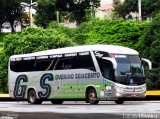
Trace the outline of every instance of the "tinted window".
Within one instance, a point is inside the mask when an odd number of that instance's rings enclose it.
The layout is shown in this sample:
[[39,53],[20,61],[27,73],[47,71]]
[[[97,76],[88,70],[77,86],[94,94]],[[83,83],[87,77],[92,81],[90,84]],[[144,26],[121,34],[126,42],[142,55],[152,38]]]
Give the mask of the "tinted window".
[[22,72],[33,71],[34,71],[35,68],[34,67],[35,60],[23,60],[21,65],[22,69],[21,68]]
[[98,58],[97,56],[97,60],[101,71],[103,77],[109,79],[109,80],[113,80],[114,81],[115,80],[114,75],[113,66],[111,62],[103,59],[102,58]]
[[23,70],[21,63],[22,65],[22,61],[11,61],[10,64],[10,69],[13,71],[18,72],[22,71],[22,68]]
[[64,58],[66,57],[61,58],[56,62],[58,62],[56,68],[56,70],[60,70],[73,69],[87,69],[95,71],[95,69],[93,61],[91,56],[90,54],[88,55],[84,55],[82,56],[80,55],[72,57],[68,57]]
[[10,67],[12,71],[18,72],[22,72],[35,71],[44,71],[48,69],[48,70],[52,69],[53,71],[54,60],[52,59],[46,59],[44,60],[27,60],[15,61],[11,61],[10,63]]
[[23,60],[19,61],[11,61],[10,63],[10,67],[12,71],[19,72],[33,71],[34,71],[34,60]]
[[129,61],[127,57],[123,58],[116,58],[116,61],[119,63],[129,63]]
[[54,60],[52,59],[46,59],[44,60],[39,60],[35,61],[35,65],[34,63],[35,67],[35,71],[43,71],[48,69],[49,71],[51,68],[53,71],[53,67],[52,69],[54,63]]
[[37,71],[54,70],[52,69],[58,70],[75,69],[87,69],[95,71],[95,69],[93,61],[91,56],[89,52],[83,52],[85,53],[80,53],[76,56],[71,56],[65,57],[65,53],[63,56],[64,57],[56,58],[40,59],[24,60],[22,57],[22,60],[18,61],[10,61],[10,67],[12,71],[19,72]]
[[95,69],[93,61],[91,55],[87,55],[85,56],[81,56],[77,57],[77,68],[88,69],[95,71]]
[[138,64],[136,63],[141,64],[141,60],[140,60],[139,56],[128,56],[130,63],[134,63]]
[[76,65],[76,60],[74,59],[77,59],[73,57],[70,57],[66,58],[61,58],[57,60],[56,70],[60,70],[71,69],[75,69]]

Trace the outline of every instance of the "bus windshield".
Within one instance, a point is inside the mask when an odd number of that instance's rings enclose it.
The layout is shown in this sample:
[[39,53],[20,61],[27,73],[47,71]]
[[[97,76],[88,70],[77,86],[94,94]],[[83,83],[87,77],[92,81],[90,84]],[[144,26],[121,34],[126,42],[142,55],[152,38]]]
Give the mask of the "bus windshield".
[[117,69],[115,71],[115,76],[116,82],[123,84],[130,85],[141,85],[145,83],[144,72],[144,70],[140,59],[138,55],[115,55],[115,58],[117,62]]

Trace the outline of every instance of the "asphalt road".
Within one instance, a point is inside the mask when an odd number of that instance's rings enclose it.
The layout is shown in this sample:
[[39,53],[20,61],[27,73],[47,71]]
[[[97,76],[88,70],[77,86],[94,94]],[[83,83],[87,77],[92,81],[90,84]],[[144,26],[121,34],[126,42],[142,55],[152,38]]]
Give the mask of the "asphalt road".
[[60,105],[53,105],[49,102],[44,102],[40,105],[31,105],[26,102],[0,102],[0,119],[51,119],[100,119],[124,119],[122,118],[129,119],[156,119],[160,119],[160,101],[128,101],[126,102],[122,105],[118,105],[111,101],[107,102],[100,102],[100,104],[96,105],[90,105],[83,102],[76,102],[72,101],[74,102],[64,102],[64,104]]

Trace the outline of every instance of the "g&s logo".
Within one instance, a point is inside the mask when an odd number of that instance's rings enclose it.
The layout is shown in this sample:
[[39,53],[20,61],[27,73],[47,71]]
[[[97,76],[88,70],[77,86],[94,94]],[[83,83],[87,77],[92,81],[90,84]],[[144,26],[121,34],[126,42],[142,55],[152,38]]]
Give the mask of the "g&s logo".
[[21,75],[19,76],[18,76],[15,83],[14,92],[14,97],[19,98],[24,98],[26,89],[27,87],[28,86],[20,83],[25,83],[26,82],[27,84],[28,80],[26,75]]
[[[15,83],[14,92],[14,97],[17,98],[24,98],[27,87],[27,85],[28,79],[26,75],[21,75],[19,76],[18,76]],[[53,81],[53,75],[49,73],[47,73],[43,75],[42,76],[40,80],[40,85],[42,89],[45,89],[45,93],[40,91],[38,93],[39,98],[48,98],[50,96],[51,90],[51,86],[45,82],[47,81],[45,80],[52,81]]]

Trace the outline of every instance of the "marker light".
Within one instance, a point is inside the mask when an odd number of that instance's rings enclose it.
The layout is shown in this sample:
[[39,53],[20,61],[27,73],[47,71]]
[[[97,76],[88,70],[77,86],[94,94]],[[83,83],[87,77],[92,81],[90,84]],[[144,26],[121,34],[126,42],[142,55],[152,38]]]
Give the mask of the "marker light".
[[115,54],[111,54],[111,58],[114,58],[115,60]]

